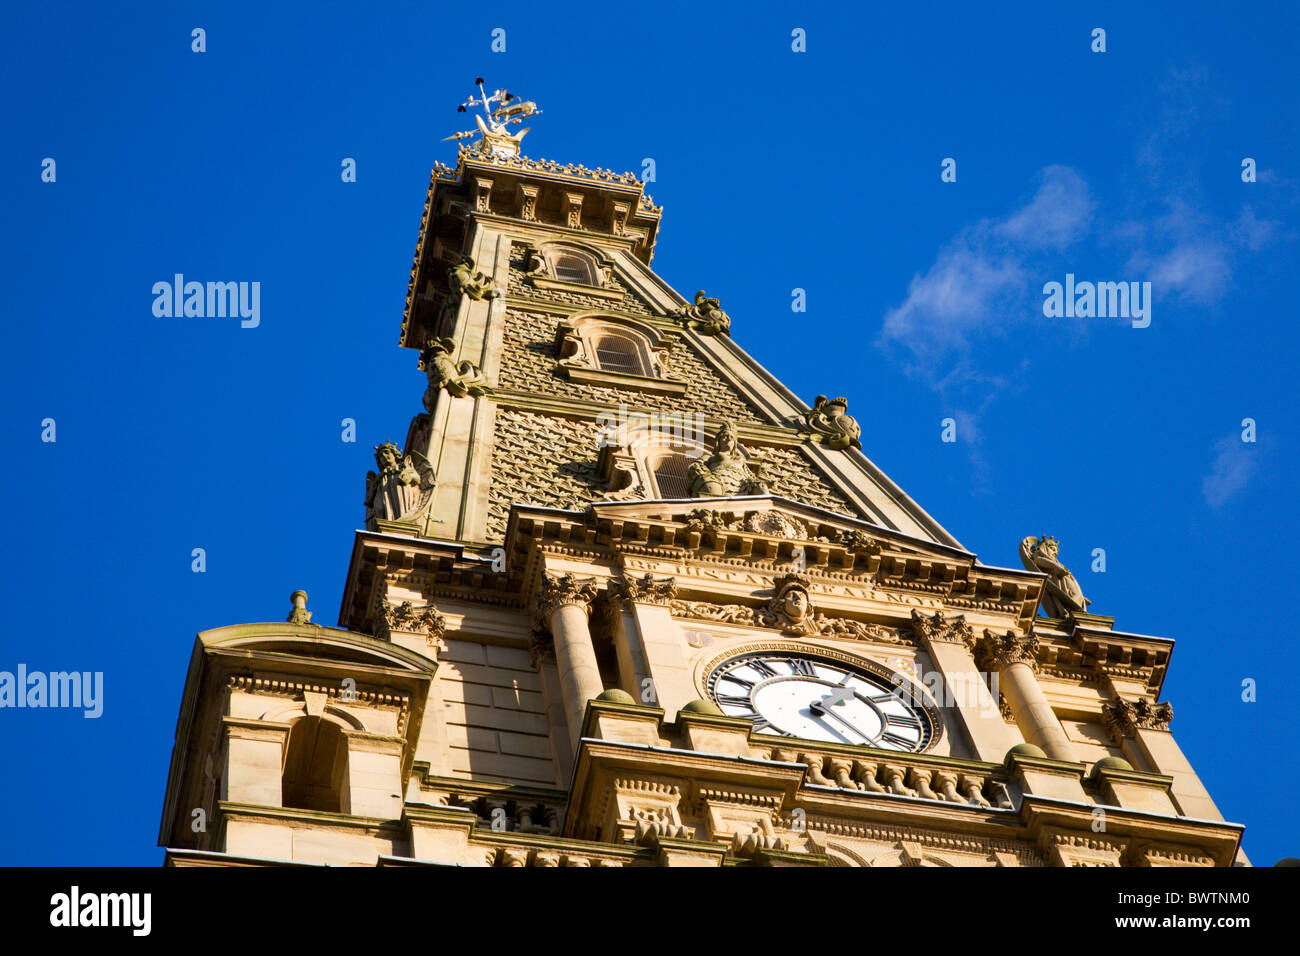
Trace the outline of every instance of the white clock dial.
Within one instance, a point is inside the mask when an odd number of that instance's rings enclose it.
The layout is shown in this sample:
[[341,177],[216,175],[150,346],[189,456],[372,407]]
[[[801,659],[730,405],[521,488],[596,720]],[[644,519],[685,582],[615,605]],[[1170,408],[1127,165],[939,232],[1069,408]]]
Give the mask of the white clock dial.
[[864,668],[802,652],[759,652],[734,658],[715,669],[709,677],[709,694],[726,715],[753,719],[756,731],[782,736],[906,751],[922,751],[934,735],[931,718],[901,686]]

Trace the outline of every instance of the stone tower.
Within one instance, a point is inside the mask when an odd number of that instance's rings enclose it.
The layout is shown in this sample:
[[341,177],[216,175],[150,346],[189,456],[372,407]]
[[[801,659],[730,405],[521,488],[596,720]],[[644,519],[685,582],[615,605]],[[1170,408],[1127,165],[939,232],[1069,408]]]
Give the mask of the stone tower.
[[365,528],[356,533],[337,628],[314,623],[299,591],[287,622],[227,626],[199,634],[186,680],[160,835],[170,865],[306,861],[350,864],[548,866],[716,865],[1227,866],[1240,861],[1240,826],[1225,823],[1169,732],[1170,705],[1157,702],[1174,642],[1113,629],[1113,619],[1091,613],[1050,537],[1021,542],[1024,571],[983,565],[869,460],[844,398],[800,400],[735,344],[746,328],[703,292],[684,298],[651,270],[661,212],[635,175],[524,158],[507,125],[537,110],[501,91],[480,100],[479,138],[461,147],[455,168],[435,166],[426,197],[399,340],[428,376],[403,446],[381,445],[366,483]]

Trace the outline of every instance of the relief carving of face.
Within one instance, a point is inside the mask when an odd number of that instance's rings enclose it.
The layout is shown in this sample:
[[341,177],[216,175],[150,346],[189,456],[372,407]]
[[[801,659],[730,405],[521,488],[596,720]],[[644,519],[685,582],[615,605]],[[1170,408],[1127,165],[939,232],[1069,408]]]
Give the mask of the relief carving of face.
[[809,595],[803,588],[790,585],[778,599],[777,610],[795,623],[800,623],[807,617],[811,604]]

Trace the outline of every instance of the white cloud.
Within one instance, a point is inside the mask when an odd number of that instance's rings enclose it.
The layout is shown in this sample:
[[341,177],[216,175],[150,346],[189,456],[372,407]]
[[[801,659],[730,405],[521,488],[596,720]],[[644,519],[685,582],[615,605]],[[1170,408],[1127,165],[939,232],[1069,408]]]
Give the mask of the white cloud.
[[1049,248],[1060,250],[1082,237],[1089,230],[1094,206],[1086,183],[1080,175],[1069,167],[1054,165],[1045,168],[1040,174],[1040,184],[1037,192],[1030,203],[996,226],[997,234],[1013,240],[1030,249]]
[[1240,436],[1234,435],[1218,441],[1215,446],[1216,454],[1209,473],[1202,480],[1202,495],[1212,508],[1219,508],[1244,488],[1256,470],[1257,463],[1255,445],[1241,441]]
[[1049,166],[1042,171],[1036,193],[1028,203],[1002,219],[986,219],[962,231],[940,250],[933,265],[923,274],[913,275],[905,301],[884,316],[881,339],[905,345],[925,365],[941,359],[948,353],[966,348],[970,331],[1000,326],[1005,303],[1023,299],[1032,289],[1023,264],[1029,253],[1045,248],[1063,248],[1082,237],[1090,227],[1093,207],[1084,178],[1066,166]]

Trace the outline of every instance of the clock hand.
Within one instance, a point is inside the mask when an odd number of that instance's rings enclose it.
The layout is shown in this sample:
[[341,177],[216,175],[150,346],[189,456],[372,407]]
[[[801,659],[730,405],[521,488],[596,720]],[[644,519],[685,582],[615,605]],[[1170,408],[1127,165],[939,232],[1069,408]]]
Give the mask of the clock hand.
[[832,700],[833,695],[822,699],[810,702],[809,708],[812,713],[820,715],[832,716],[843,725],[858,736],[863,741],[873,740],[847,720],[825,706],[827,700]]

